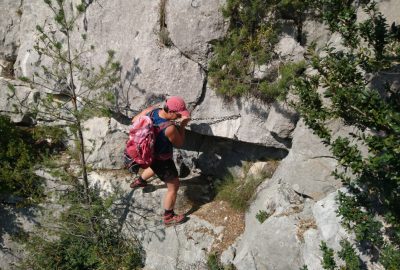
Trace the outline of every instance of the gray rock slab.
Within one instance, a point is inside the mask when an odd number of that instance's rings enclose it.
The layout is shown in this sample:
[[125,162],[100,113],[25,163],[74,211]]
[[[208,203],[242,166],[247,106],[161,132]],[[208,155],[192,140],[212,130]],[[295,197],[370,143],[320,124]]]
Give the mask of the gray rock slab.
[[[301,266],[300,251],[300,244],[295,237],[297,228],[295,219],[291,217],[284,217],[276,219],[271,217],[257,227],[253,227],[254,233],[244,236],[240,245],[237,251],[236,256],[233,262],[238,270],[253,269],[297,269]],[[247,241],[243,241],[245,237]]]
[[328,148],[325,147],[318,137],[310,131],[301,120],[295,129],[292,142],[293,146],[288,155],[282,162],[275,173],[274,178],[281,179],[285,182],[291,185],[296,192],[306,195],[316,200],[324,197],[335,190],[340,186],[340,182],[331,175],[337,164],[336,160],[333,157]]
[[251,97],[244,97],[235,101],[228,102],[218,95],[211,89],[207,89],[204,100],[193,112],[193,120],[189,125],[191,130],[206,135],[230,138],[241,141],[259,144],[264,146],[287,149],[289,141],[297,119],[297,114],[286,105],[279,103],[268,104]]
[[123,152],[125,148],[125,144],[128,137],[128,127],[119,123],[115,119],[102,117],[102,118],[96,117],[86,121],[84,124],[84,132],[85,144],[87,152],[87,162],[92,165],[93,168],[98,169],[118,169],[123,167]]
[[184,54],[195,61],[206,67],[209,53],[211,48],[210,42],[216,40],[220,39],[225,35],[228,25],[222,16],[220,11],[222,6],[225,2],[224,0],[218,0],[208,1],[202,0],[188,1],[173,0],[167,1],[166,12],[166,23],[170,38],[175,46]]
[[111,49],[116,52],[116,58],[120,61],[123,68],[121,75],[121,87],[119,91],[121,104],[135,109],[142,108],[155,101],[162,101],[166,95],[180,95],[184,97],[187,103],[194,102],[201,93],[205,75],[197,63],[186,57],[176,47],[166,47],[161,44],[158,36],[159,26],[159,1],[139,1],[123,0],[115,2],[106,1],[100,5],[93,3],[86,14],[87,22],[86,26],[89,44],[93,44],[96,48],[96,53],[91,56],[93,66],[104,62],[107,50]]
[[21,18],[21,12],[20,5],[21,5],[20,1],[1,1],[0,4],[0,59],[9,61],[16,58],[16,51],[19,45],[19,39],[18,39],[20,27],[19,26]]
[[[0,78],[0,112],[9,116],[12,122],[22,124],[30,125],[35,123],[35,119],[28,113],[28,108],[36,103],[36,98],[38,94],[37,90],[33,90],[26,86],[21,85],[21,83],[11,79]],[[15,93],[11,92],[7,84],[15,85]],[[17,112],[13,106],[17,106],[19,109]],[[24,106],[20,106],[21,103]]]

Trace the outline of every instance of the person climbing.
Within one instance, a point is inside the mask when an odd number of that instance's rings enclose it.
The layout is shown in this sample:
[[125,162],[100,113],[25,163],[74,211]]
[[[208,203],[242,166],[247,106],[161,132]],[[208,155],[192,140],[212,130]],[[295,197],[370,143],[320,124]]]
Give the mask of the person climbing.
[[[185,139],[185,128],[190,120],[190,113],[187,109],[184,101],[181,97],[173,96],[166,100],[163,107],[159,108],[160,104],[154,105],[142,111],[132,119],[132,124],[141,116],[147,115],[151,117],[154,126],[168,126],[160,130],[155,139],[154,152],[154,159],[150,166],[143,171],[130,185],[131,188],[145,187],[147,184],[146,180],[156,174],[160,180],[166,183],[167,189],[163,204],[164,208],[164,212],[163,221],[166,226],[183,223],[187,218],[182,214],[178,215],[174,213],[174,208],[180,183],[178,176],[178,171],[172,158],[173,154],[173,147],[181,147]],[[173,120],[180,120],[180,124],[165,124]]]

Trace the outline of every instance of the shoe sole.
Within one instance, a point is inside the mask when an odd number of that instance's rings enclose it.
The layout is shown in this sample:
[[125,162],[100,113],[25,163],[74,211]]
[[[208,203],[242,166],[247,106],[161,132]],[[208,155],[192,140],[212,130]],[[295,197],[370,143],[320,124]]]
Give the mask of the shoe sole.
[[186,217],[181,220],[182,221],[176,222],[164,223],[165,228],[166,227],[169,227],[181,224],[186,222],[187,221],[187,217]]

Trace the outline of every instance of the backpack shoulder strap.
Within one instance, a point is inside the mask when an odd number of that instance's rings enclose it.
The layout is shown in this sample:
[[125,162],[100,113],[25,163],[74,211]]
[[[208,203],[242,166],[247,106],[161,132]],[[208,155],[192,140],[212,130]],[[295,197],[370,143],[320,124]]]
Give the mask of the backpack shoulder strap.
[[159,109],[160,108],[155,108],[157,109],[154,109],[147,113],[146,115],[150,117],[153,122],[154,122],[153,119],[153,118],[155,111]]
[[148,115],[151,119],[153,123],[153,124],[156,128],[157,126],[158,132],[160,132],[170,126],[174,124],[170,121],[167,121],[160,124],[154,124],[154,119],[153,119],[155,111],[159,109],[160,108],[157,108],[148,113]]

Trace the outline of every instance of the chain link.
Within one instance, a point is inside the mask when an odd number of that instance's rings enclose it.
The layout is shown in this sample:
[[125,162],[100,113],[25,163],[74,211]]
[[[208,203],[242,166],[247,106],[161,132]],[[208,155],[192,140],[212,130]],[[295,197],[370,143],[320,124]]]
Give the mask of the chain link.
[[[241,117],[241,115],[239,114],[234,114],[236,115],[232,115],[220,117],[214,117],[196,118],[191,118],[191,122],[200,122],[205,123],[210,125],[219,123],[224,121],[235,120]],[[128,108],[123,108],[126,110],[135,113],[135,115],[141,112],[139,111],[141,110],[135,110]],[[174,120],[173,122],[175,122]]]
[[224,121],[233,120],[240,118],[242,116],[239,114],[235,114],[237,115],[233,115],[221,117],[217,117],[201,118],[193,118],[192,117],[191,122],[195,122],[197,121],[206,123],[210,125],[222,122]]

